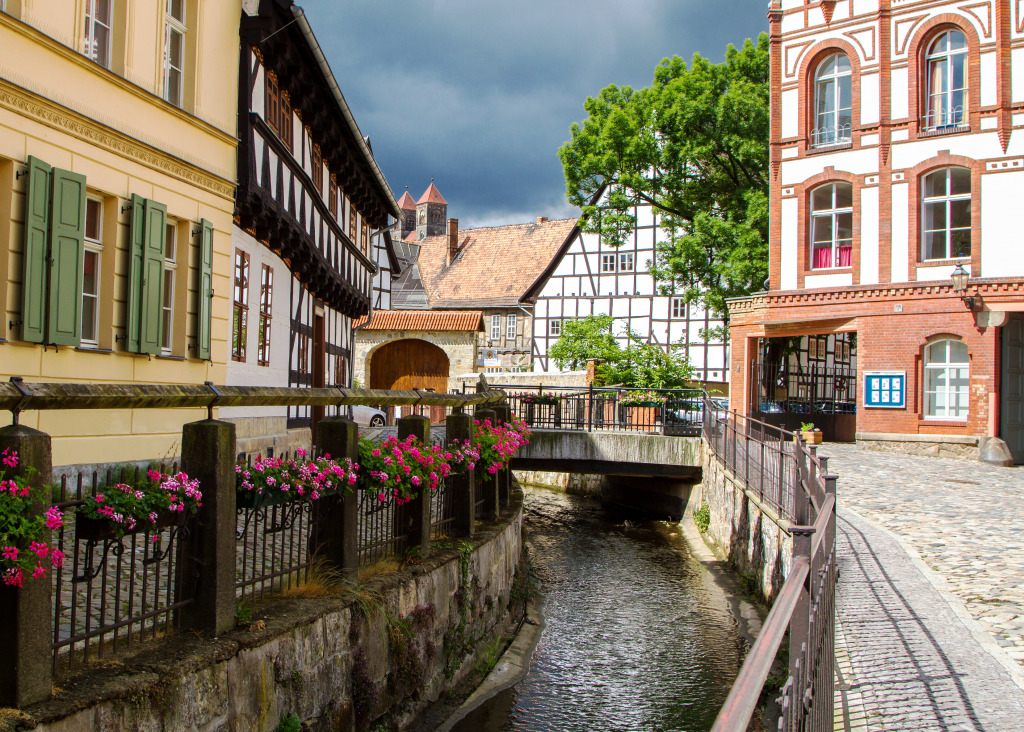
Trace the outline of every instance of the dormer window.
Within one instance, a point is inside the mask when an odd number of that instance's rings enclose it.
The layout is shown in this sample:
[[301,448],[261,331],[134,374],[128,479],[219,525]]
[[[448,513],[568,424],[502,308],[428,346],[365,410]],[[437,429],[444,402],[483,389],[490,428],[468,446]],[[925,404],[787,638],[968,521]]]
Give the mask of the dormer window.
[[965,34],[957,28],[941,32],[929,46],[926,58],[926,88],[927,100],[923,123],[925,130],[940,130],[966,125],[968,47]]
[[815,127],[812,133],[812,146],[817,147],[844,143],[852,140],[852,73],[849,59],[844,53],[836,53],[827,57],[819,64],[815,77]]

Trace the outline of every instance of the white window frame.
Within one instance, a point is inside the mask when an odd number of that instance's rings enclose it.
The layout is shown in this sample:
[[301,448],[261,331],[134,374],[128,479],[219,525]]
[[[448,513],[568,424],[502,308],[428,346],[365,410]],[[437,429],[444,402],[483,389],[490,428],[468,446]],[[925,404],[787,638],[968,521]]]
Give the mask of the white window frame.
[[621,252],[619,255],[619,259],[618,263],[620,272],[634,272],[635,258],[633,252]]
[[[972,243],[972,221],[965,227],[952,227],[952,208],[954,203],[968,201],[969,219],[973,219],[970,203],[973,191],[973,181],[970,170],[961,166],[950,166],[932,171],[921,177],[921,230],[920,255],[922,261],[941,261],[951,259],[970,258]],[[945,232],[945,257],[927,257],[927,234],[936,232]],[[951,194],[952,170],[964,170],[970,181],[970,189],[967,193]],[[941,229],[926,229],[929,206],[942,206],[944,210],[945,227]],[[939,174],[945,174],[945,194],[926,198],[925,189],[928,179]],[[952,255],[952,233],[965,230],[968,234],[968,250],[966,254]]]
[[562,322],[561,319],[550,319],[548,322],[548,335],[555,337],[560,337],[561,333],[561,326]]
[[[838,52],[825,58],[817,67],[814,86],[814,128],[812,132],[812,146],[819,147],[846,143],[852,141],[852,69],[849,58],[845,53]],[[824,102],[831,102],[831,108],[823,112],[822,107]],[[844,89],[846,93],[847,105],[843,104]],[[845,68],[841,68],[841,63],[845,59]]]
[[[110,68],[111,62],[111,45],[113,0],[107,3],[107,14],[105,21],[95,16],[99,0],[86,0],[85,17],[84,47],[83,51],[85,55],[105,68]],[[98,58],[100,46],[96,39],[97,26],[104,28],[106,32],[106,41],[103,50],[103,58]],[[0,4],[0,10],[4,10],[4,6]]]
[[166,222],[166,232],[164,266],[164,289],[161,316],[161,355],[170,356],[173,352],[174,294],[175,281],[177,268],[177,239],[178,221],[168,218]]
[[[923,408],[925,420],[958,421],[966,421],[969,414],[970,380],[970,356],[968,351],[965,361],[951,361],[952,343],[961,346],[967,352],[966,344],[962,341],[953,339],[930,342],[924,349]],[[929,402],[929,395],[941,395],[944,399],[944,405],[941,409]],[[930,360],[933,350],[942,346],[944,361]],[[951,386],[952,378],[965,378],[965,383],[960,387]],[[962,407],[951,409],[953,397]],[[941,379],[941,385],[935,382]]]
[[[99,334],[99,310],[101,283],[103,242],[103,200],[98,196],[88,195],[86,203],[86,221],[84,243],[85,256],[91,253],[95,255],[95,270],[94,277],[95,293],[87,293],[85,286],[85,266],[83,258],[82,308],[82,332],[81,345],[88,347],[98,348]],[[95,338],[86,338],[86,302],[89,298],[93,300],[93,319],[92,328]],[[97,204],[96,237],[90,237],[88,223],[88,207],[93,203]]]
[[615,266],[616,264],[616,255],[612,253],[601,254],[601,273],[614,273],[616,270]]
[[677,318],[684,319],[686,316],[686,306],[683,297],[673,297],[671,300],[671,314],[672,318]]
[[[853,242],[853,188],[851,184],[843,181],[822,184],[814,188],[811,192],[808,203],[810,210],[809,224],[810,228],[810,270],[825,270],[852,267]],[[817,244],[827,244],[831,252],[830,265],[826,267],[815,267],[815,254],[817,250],[826,248]],[[819,241],[815,239],[816,221],[828,219],[832,239]],[[826,188],[830,189],[830,204],[829,208],[814,209],[815,193]],[[838,207],[837,202],[839,186],[847,186],[850,190],[850,206]],[[849,216],[849,238],[839,239],[839,225],[840,217]],[[839,249],[843,246],[850,246],[851,263],[846,265],[839,265]]]
[[[181,18],[176,18],[172,13],[172,0],[166,0],[165,13],[164,79],[164,100],[181,108],[183,100],[185,69],[185,45],[187,30],[185,23],[186,13],[186,0],[181,0]],[[181,67],[173,67],[171,63],[171,44],[172,34],[177,34],[181,36],[181,48],[182,52]],[[176,99],[171,99],[171,86],[170,82],[172,71],[178,72],[179,80]]]
[[506,326],[506,340],[514,342],[517,336],[517,316],[514,312],[507,315]]
[[[925,61],[925,111],[921,118],[925,130],[938,130],[966,126],[969,84],[968,77],[968,43],[966,35],[959,29],[951,28],[937,35],[930,43]],[[953,79],[958,71],[963,83],[962,87],[952,88]],[[951,42],[957,35],[962,42],[962,48],[951,49]],[[946,50],[934,51],[935,47],[944,39],[946,43]],[[935,92],[932,86],[936,83],[941,87]],[[958,97],[961,104],[956,104]]]
[[501,338],[501,314],[492,314],[491,319],[490,341],[499,341]]

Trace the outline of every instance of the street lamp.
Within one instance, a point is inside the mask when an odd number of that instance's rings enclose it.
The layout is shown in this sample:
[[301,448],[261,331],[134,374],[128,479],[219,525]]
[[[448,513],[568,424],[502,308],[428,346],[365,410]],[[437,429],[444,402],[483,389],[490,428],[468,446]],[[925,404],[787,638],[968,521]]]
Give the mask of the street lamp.
[[970,312],[974,310],[976,298],[966,294],[969,281],[969,274],[964,268],[962,264],[958,262],[951,275],[952,287],[953,292],[959,295]]

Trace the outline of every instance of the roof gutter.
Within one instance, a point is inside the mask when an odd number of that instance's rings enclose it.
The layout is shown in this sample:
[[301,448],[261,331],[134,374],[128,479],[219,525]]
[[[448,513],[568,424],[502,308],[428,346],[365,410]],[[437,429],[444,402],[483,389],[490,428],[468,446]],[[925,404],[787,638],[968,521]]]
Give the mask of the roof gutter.
[[291,10],[300,27],[301,31],[323,74],[342,114],[356,138],[356,142],[370,166],[382,190],[385,194],[389,212],[396,218],[400,218],[401,214],[398,205],[384,176],[363,137],[356,122],[303,11],[299,6],[292,6]]

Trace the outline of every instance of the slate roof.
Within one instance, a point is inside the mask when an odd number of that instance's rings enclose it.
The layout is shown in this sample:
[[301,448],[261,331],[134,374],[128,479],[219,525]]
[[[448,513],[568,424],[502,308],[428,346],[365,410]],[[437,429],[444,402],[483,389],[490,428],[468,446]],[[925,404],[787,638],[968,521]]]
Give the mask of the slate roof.
[[366,330],[466,331],[483,331],[482,313],[478,311],[439,311],[417,310],[413,311],[393,310],[375,310],[372,315],[372,319],[368,324],[364,316],[354,323],[354,327]]
[[422,240],[418,261],[419,271],[432,308],[516,306],[535,282],[542,274],[567,238],[573,234],[578,218],[567,219],[464,230],[459,232],[459,249],[453,263],[448,263],[448,235],[428,237]]

